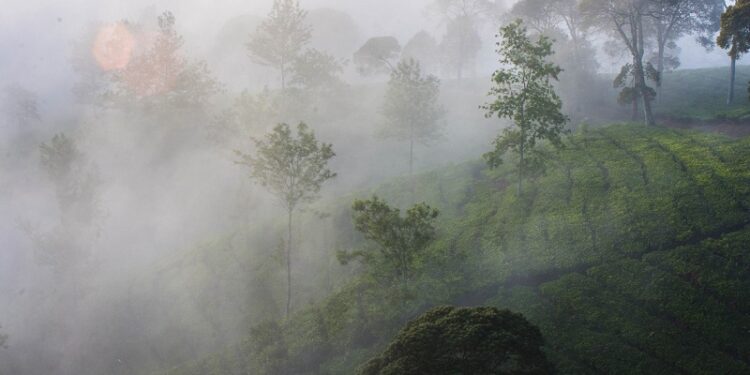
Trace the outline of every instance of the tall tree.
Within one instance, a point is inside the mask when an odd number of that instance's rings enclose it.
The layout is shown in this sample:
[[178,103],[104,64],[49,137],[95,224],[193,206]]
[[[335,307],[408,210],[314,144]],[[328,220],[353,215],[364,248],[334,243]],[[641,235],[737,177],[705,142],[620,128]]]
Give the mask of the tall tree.
[[263,139],[255,139],[256,153],[252,155],[236,151],[238,158],[237,164],[247,166],[250,170],[250,175],[254,180],[273,194],[287,211],[288,218],[286,252],[287,289],[286,316],[290,314],[292,290],[291,267],[293,214],[300,206],[316,199],[323,183],[337,175],[327,168],[329,160],[335,156],[331,144],[318,142],[312,130],[304,123],[298,124],[296,138],[288,125],[283,123],[278,125]]
[[632,57],[633,71],[635,75],[636,88],[640,93],[640,97],[643,105],[644,119],[645,124],[650,126],[655,124],[651,103],[652,97],[648,92],[644,67],[644,58],[646,38],[647,17],[652,9],[652,0],[583,0],[581,8],[585,18],[592,24],[606,33],[612,34],[624,44]]
[[286,79],[288,69],[311,39],[311,27],[306,24],[306,11],[300,8],[298,0],[274,0],[273,7],[266,20],[260,25],[247,44],[248,51],[252,60],[259,64],[273,67],[280,72],[281,86],[282,91],[286,89]]
[[589,26],[585,23],[580,10],[578,0],[521,0],[512,7],[509,16],[522,19],[532,34],[545,35],[554,41],[555,54],[551,59],[565,69],[560,78],[561,82],[559,88],[563,96],[570,98],[569,103],[579,116],[583,114],[583,105],[590,96],[589,90],[593,82],[598,65],[596,58],[596,50],[589,39]]
[[481,39],[478,34],[481,23],[492,15],[494,8],[493,2],[486,0],[435,0],[427,7],[431,12],[439,16],[441,20],[446,26],[446,34],[441,44],[441,48],[447,67],[455,72],[457,78],[461,79],[464,71],[474,60],[481,47]]
[[440,212],[423,203],[416,204],[406,211],[406,215],[402,216],[399,209],[391,207],[384,201],[374,196],[368,200],[356,200],[352,207],[353,211],[354,226],[366,239],[374,242],[377,246],[376,253],[365,250],[348,253],[339,253],[339,260],[344,264],[354,258],[359,258],[376,273],[383,270],[387,273],[393,275],[400,285],[404,293],[408,292],[409,281],[413,275],[414,263],[435,237],[434,222]]
[[539,36],[536,42],[532,42],[527,35],[527,31],[521,20],[517,20],[499,30],[501,39],[497,53],[501,56],[500,63],[505,67],[494,72],[492,79],[494,84],[489,93],[495,100],[482,106],[486,111],[486,117],[496,116],[512,120],[514,126],[506,128],[494,141],[495,149],[484,155],[490,167],[495,167],[502,163],[504,155],[509,151],[519,154],[518,171],[518,195],[522,193],[522,183],[527,167],[540,161],[529,157],[529,153],[539,140],[548,140],[554,145],[560,145],[560,136],[568,119],[560,112],[562,104],[550,80],[556,80],[562,69],[546,60],[553,54],[551,41],[545,36]]
[[379,375],[394,374],[415,375],[420,374],[443,375],[468,374],[555,374],[553,365],[548,361],[542,349],[544,340],[539,329],[530,323],[520,314],[491,307],[457,308],[449,306],[440,306],[432,309],[410,322],[399,332],[383,353],[364,364],[358,371],[358,375]]
[[416,142],[426,143],[435,138],[439,135],[440,125],[439,121],[444,115],[445,111],[438,101],[440,92],[440,83],[437,77],[430,75],[423,75],[420,64],[412,59],[400,62],[393,70],[388,85],[382,110],[385,119],[385,123],[381,134],[385,137],[407,139],[409,143],[409,175],[413,173],[414,146]]
[[717,44],[723,49],[727,49],[731,59],[730,74],[730,79],[727,103],[730,104],[734,101],[734,95],[736,68],[736,62],[742,54],[747,53],[750,48],[750,0],[737,0],[735,4],[727,7],[725,11],[721,16],[721,24],[720,33],[717,38]]
[[[713,46],[712,36],[719,30],[720,16],[725,7],[724,0],[651,0],[650,10],[648,14],[655,30],[655,35],[657,49],[656,56],[656,69],[662,79],[667,63],[667,48],[683,35],[692,34],[696,36],[696,40],[707,49]],[[661,79],[657,83],[657,90],[661,88]]]

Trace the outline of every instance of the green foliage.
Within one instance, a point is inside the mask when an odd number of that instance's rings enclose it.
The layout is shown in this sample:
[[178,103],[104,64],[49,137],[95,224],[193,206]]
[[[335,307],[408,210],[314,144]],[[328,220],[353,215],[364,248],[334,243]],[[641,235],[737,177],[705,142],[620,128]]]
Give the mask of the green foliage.
[[[629,63],[623,66],[620,72],[613,81],[613,87],[621,89],[620,94],[618,97],[618,103],[623,105],[637,103],[640,99],[641,92],[635,88],[635,73],[633,65]],[[645,69],[646,78],[659,85],[661,79],[660,74],[650,62],[646,64]],[[647,87],[648,100],[654,100],[657,94],[655,90],[651,87]]]
[[522,315],[490,307],[466,308],[457,308],[446,306],[432,309],[409,323],[396,336],[383,353],[367,362],[357,373],[364,375],[409,374],[456,375],[461,374],[553,374],[553,368],[542,351],[543,339],[539,329],[528,322]]
[[246,166],[250,169],[250,176],[258,183],[270,191],[286,209],[288,217],[287,228],[286,258],[287,280],[287,293],[286,314],[290,314],[292,293],[291,261],[292,245],[292,222],[293,214],[300,204],[309,203],[316,199],[323,183],[337,176],[327,166],[330,159],[335,156],[331,144],[319,143],[315,137],[314,132],[303,123],[298,124],[296,137],[293,137],[290,127],[283,123],[278,125],[263,139],[255,139],[256,151],[255,156],[235,151],[240,159],[235,163]]
[[266,322],[253,327],[250,331],[249,337],[243,344],[243,351],[249,355],[249,367],[256,369],[258,374],[269,375],[280,375],[288,373],[287,367],[288,357],[288,350],[280,326],[275,322]]
[[293,211],[300,203],[308,203],[316,199],[322,185],[326,181],[337,176],[327,166],[328,161],[335,156],[331,144],[319,143],[316,139],[313,131],[304,123],[298,124],[295,138],[289,126],[283,123],[278,125],[263,139],[255,139],[256,156],[235,151],[239,159],[236,163],[246,166],[250,169],[250,176],[274,195],[286,209]]
[[[415,176],[415,183],[424,199],[442,210],[435,222],[436,235],[417,260],[418,271],[409,282],[414,297],[403,304],[387,303],[394,293],[364,273],[309,309],[293,314],[282,329],[291,365],[307,364],[308,373],[351,374],[364,359],[374,357],[394,338],[408,319],[434,305],[487,305],[519,312],[540,329],[545,339],[544,353],[562,374],[719,373],[741,374],[750,372],[750,320],[750,262],[746,245],[750,239],[750,139],[732,140],[719,136],[626,124],[597,129],[583,128],[566,139],[546,174],[536,177],[522,198],[508,189],[514,171],[506,165],[489,170],[478,161]],[[411,188],[401,178],[376,190],[390,201],[408,205]],[[318,362],[307,362],[313,346],[324,347]],[[319,344],[327,336],[328,348]],[[244,372],[255,373],[260,370],[249,368]]]
[[413,272],[414,262],[423,254],[425,249],[435,237],[435,229],[433,223],[440,212],[423,203],[417,204],[408,209],[405,216],[401,217],[399,208],[392,208],[384,201],[375,196],[369,200],[356,200],[352,205],[354,225],[357,230],[362,233],[365,239],[372,241],[378,246],[378,255],[366,250],[340,254],[340,261],[345,264],[352,258],[361,258],[364,264],[371,268],[374,273],[383,272],[377,268],[384,267],[385,271],[400,281],[404,291],[408,290],[409,280],[414,277]]
[[520,194],[525,169],[534,164],[539,162],[539,158],[526,158],[539,140],[547,140],[556,146],[561,144],[560,136],[567,119],[561,112],[562,104],[550,80],[556,80],[561,68],[545,60],[552,55],[552,42],[544,36],[540,36],[536,42],[530,41],[520,19],[500,29],[501,40],[497,53],[501,55],[500,63],[508,67],[497,70],[493,75],[492,80],[495,85],[487,95],[496,97],[495,101],[482,106],[487,112],[486,117],[496,116],[512,120],[514,127],[506,128],[494,142],[495,150],[484,155],[490,167],[496,167],[502,163],[503,157],[507,152],[511,151],[519,155],[518,170],[518,189]]
[[727,49],[730,57],[737,59],[743,54],[750,50],[750,1],[744,0],[738,0],[735,4],[727,6],[725,11],[721,17],[721,23],[720,32],[717,38],[717,45],[723,49]]

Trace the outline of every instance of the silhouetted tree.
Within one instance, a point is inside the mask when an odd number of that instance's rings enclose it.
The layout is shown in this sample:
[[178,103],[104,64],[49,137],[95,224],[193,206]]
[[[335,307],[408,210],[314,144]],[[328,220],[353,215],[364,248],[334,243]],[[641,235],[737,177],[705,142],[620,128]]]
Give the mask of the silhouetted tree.
[[396,38],[389,36],[375,37],[369,39],[354,53],[353,62],[360,74],[365,75],[371,75],[387,73],[394,69],[393,63],[398,59],[401,52],[401,47]]

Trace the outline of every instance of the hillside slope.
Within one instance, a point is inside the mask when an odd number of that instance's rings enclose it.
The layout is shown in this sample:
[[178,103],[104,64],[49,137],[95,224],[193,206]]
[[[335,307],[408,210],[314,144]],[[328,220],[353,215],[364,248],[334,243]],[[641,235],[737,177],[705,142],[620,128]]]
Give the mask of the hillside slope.
[[[402,305],[390,303],[388,287],[363,275],[326,300],[297,313],[279,327],[253,331],[246,342],[193,365],[175,370],[170,374],[195,374],[272,373],[282,362],[290,374],[346,374],[382,346],[405,321],[436,304],[493,305],[519,311],[540,327],[547,340],[546,350],[563,374],[717,373],[728,374],[750,373],[750,257],[747,249],[750,238],[750,139],[731,141],[719,136],[632,125],[620,125],[593,130],[582,129],[567,140],[565,150],[550,153],[547,173],[530,182],[521,200],[512,187],[513,175],[510,166],[489,172],[480,161],[422,175],[412,186],[402,180],[383,186],[377,193],[403,206],[413,201],[424,201],[442,208],[438,238],[420,265],[421,277],[415,281],[414,300]],[[350,214],[343,208],[338,215],[343,219]],[[343,237],[351,228],[341,228]]]

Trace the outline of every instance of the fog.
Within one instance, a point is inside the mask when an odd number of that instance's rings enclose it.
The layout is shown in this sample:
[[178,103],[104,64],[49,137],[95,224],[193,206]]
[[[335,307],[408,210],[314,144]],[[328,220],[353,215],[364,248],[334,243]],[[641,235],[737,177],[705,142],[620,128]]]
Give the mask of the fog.
[[[408,149],[401,140],[376,137],[388,75],[360,76],[351,56],[372,36],[394,36],[403,47],[417,32],[424,30],[440,41],[447,27],[429,8],[430,0],[300,0],[313,26],[311,46],[326,51],[343,63],[341,89],[304,95],[284,113],[252,113],[238,121],[225,119],[244,90],[254,96],[279,91],[278,72],[251,62],[244,44],[271,9],[271,1],[244,0],[99,1],[5,0],[0,11],[0,85],[4,110],[0,124],[0,334],[8,334],[7,348],[0,349],[0,374],[134,374],[158,372],[197,359],[241,341],[250,325],[283,316],[284,269],[278,259],[285,232],[284,211],[264,188],[252,182],[233,150],[252,151],[251,137],[261,137],[278,122],[307,122],[320,140],[332,144],[336,155],[329,167],[339,175],[321,190],[321,199],[299,214],[295,255],[293,307],[303,306],[321,299],[346,282],[354,270],[338,266],[335,256],[342,232],[352,231],[348,213],[341,216],[351,197],[407,172]],[[202,61],[216,85],[188,99],[161,92],[139,95],[137,101],[123,95],[107,69],[94,56],[96,33],[125,19],[133,28],[138,43],[159,32],[157,18],[167,10],[175,16],[174,29],[184,42],[179,53],[191,68]],[[503,123],[485,118],[478,106],[486,101],[490,73],[497,67],[493,36],[511,3],[496,4],[498,14],[480,23],[481,48],[462,81],[436,67],[431,70],[441,78],[442,136],[433,142],[415,147],[416,173],[479,158]],[[682,69],[728,64],[725,52],[715,49],[708,54],[689,37],[680,39]],[[599,52],[599,74],[616,73],[625,59],[612,59]],[[52,147],[60,143],[49,162],[42,145]],[[347,30],[326,27],[336,22],[352,27]],[[60,157],[59,152],[72,142],[74,150]],[[135,45],[136,54],[147,50],[149,46]],[[67,160],[60,168],[54,156]],[[178,89],[188,93],[194,86]]]

